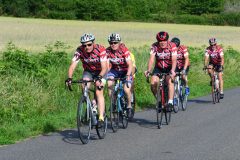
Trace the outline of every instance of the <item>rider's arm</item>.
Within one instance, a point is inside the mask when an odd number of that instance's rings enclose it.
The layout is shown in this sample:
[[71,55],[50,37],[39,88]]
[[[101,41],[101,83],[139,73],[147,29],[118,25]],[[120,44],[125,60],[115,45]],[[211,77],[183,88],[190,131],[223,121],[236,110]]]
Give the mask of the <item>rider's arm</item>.
[[72,78],[74,71],[78,63],[78,61],[72,61],[72,62],[69,68],[68,73],[68,78]]
[[209,55],[207,51],[205,52],[204,61],[204,66],[208,66],[209,60]]
[[133,76],[134,73],[132,73],[132,67],[133,69],[132,61],[129,57],[129,60],[126,61],[128,66],[127,74],[128,76],[131,75],[131,72]]
[[225,65],[224,64],[224,54],[222,50],[220,54],[221,60],[221,66]]
[[187,52],[184,56],[185,59],[184,70],[186,70],[189,64],[189,53]]
[[175,73],[177,62],[177,54],[178,53],[174,52],[172,54],[172,67],[171,71],[174,71]]

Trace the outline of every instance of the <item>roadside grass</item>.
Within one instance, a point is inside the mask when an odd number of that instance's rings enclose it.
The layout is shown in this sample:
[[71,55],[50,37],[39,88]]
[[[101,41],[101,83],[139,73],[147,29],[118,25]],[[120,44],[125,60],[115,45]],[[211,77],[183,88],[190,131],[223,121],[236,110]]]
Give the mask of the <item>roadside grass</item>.
[[[74,91],[70,92],[65,88],[64,83],[67,75],[67,71],[72,57],[66,51],[68,45],[58,41],[53,45],[49,45],[43,52],[33,55],[25,50],[17,48],[14,44],[10,43],[5,51],[0,53],[0,95],[1,99],[0,104],[0,145],[9,144],[14,143],[25,138],[60,130],[67,128],[75,128],[76,110],[78,99],[81,94],[80,88],[74,85]],[[147,67],[147,61],[149,57],[149,46],[143,46],[141,47],[133,47],[129,49],[135,54],[138,71],[136,75],[136,83],[135,88],[137,100],[137,110],[142,110],[153,106],[155,102],[150,89],[150,85],[147,83],[143,73]],[[199,48],[193,47],[189,47],[191,66],[188,78],[191,91],[190,98],[206,95],[210,93],[209,76],[202,71],[203,65],[203,59],[204,47]],[[231,48],[225,49],[225,68],[224,70],[225,88],[232,88],[240,85],[239,77],[240,75],[240,57],[239,52]],[[75,73],[74,78],[81,78],[82,69],[80,64]],[[108,97],[107,92],[105,89],[105,97]],[[106,98],[107,106],[110,99]]]

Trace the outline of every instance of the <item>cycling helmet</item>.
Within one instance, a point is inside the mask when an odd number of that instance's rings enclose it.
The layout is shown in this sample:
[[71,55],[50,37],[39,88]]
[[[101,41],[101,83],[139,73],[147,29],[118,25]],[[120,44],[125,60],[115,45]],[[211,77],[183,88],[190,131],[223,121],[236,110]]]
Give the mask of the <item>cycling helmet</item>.
[[209,41],[209,45],[213,45],[217,44],[217,42],[216,38],[210,38]]
[[82,37],[81,35],[80,42],[83,43],[91,41],[94,41],[95,39],[94,35],[90,33],[85,33]]
[[121,40],[120,34],[116,33],[113,33],[109,35],[108,38],[108,42],[117,41],[115,42],[120,42]]
[[172,38],[171,42],[175,43],[178,48],[180,44],[180,39],[176,37],[175,37],[173,38]]
[[156,38],[158,42],[163,41],[167,41],[169,37],[169,34],[167,33],[168,32],[162,31],[158,33],[157,32]]

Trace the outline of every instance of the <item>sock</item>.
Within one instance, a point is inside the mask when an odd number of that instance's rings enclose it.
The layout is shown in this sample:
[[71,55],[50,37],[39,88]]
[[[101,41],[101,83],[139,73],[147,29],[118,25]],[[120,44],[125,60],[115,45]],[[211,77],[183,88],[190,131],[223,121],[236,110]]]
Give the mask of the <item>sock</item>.
[[173,100],[171,99],[169,99],[168,104],[173,104]]

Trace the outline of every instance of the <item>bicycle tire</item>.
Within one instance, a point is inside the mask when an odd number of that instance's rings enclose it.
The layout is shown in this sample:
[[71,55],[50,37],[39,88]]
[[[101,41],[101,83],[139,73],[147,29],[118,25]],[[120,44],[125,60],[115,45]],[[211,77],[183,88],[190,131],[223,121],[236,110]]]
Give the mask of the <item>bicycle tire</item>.
[[[165,107],[164,106],[165,110],[165,115],[166,125],[169,125],[171,120],[171,113],[173,109],[172,108],[168,108],[168,109],[166,108],[170,106],[166,106],[167,103],[165,103]],[[164,93],[165,97],[163,98],[165,98],[165,102],[168,102],[168,87],[166,86],[164,86],[164,91],[165,95]]]
[[77,112],[77,122],[78,134],[80,139],[83,144],[87,144],[89,142],[91,129],[92,126],[91,121],[91,108],[90,110],[91,104],[87,104],[91,101],[88,101],[84,96],[79,102]]
[[132,109],[132,114],[130,118],[129,116],[129,119],[127,120],[132,121],[135,113],[136,107],[136,100],[135,91],[133,91],[132,94],[132,99],[131,103]]
[[188,96],[185,94],[185,88],[186,90],[185,86],[181,86],[183,87],[179,87],[181,88],[180,95],[181,106],[183,111],[186,111],[187,107]]
[[157,123],[158,129],[161,129],[162,127],[163,113],[164,112],[161,101],[160,100],[160,93],[157,93],[157,100],[156,109],[157,119]]
[[178,83],[180,82],[175,82],[174,86],[175,84],[174,89],[174,102],[173,109],[174,113],[177,113],[179,110],[180,101],[179,94]]
[[214,105],[216,103],[215,90],[215,80],[216,79],[212,78],[212,100]]
[[120,98],[121,102],[122,112],[120,112],[119,121],[121,121],[122,125],[122,128],[126,129],[128,126],[128,122],[127,107],[127,96],[126,98],[125,93],[121,99]]
[[117,92],[113,92],[111,97],[110,106],[110,121],[111,127],[113,131],[113,132],[117,132],[117,131],[119,127],[119,112],[117,108]]
[[96,131],[99,138],[100,139],[104,139],[106,134],[107,128],[107,117],[108,116],[104,115],[104,125],[101,127],[100,128],[97,124],[96,127]]

